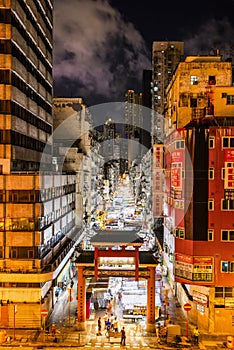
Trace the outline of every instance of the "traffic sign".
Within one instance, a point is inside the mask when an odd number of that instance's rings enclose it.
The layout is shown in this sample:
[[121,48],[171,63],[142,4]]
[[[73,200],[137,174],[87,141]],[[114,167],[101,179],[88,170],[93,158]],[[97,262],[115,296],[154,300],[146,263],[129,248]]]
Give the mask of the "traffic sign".
[[48,310],[46,309],[42,309],[41,312],[41,316],[44,317],[48,316]]
[[187,311],[187,312],[191,310],[192,308],[191,304],[187,303],[185,305],[184,303],[184,307],[183,305],[185,311]]

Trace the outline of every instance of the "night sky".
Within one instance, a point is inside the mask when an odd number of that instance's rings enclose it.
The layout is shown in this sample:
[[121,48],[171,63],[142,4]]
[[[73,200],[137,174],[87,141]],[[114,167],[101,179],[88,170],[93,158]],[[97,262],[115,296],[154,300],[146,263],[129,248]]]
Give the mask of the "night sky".
[[180,40],[185,42],[185,55],[213,54],[214,49],[219,49],[224,58],[234,55],[234,0],[211,1],[207,0],[191,2],[145,0],[141,1],[135,0],[95,0],[54,0],[54,95],[62,97],[82,97],[85,103],[89,106],[107,102],[123,102],[125,91],[132,88],[137,92],[141,92],[142,70],[151,68],[151,55],[153,41],[175,41]]

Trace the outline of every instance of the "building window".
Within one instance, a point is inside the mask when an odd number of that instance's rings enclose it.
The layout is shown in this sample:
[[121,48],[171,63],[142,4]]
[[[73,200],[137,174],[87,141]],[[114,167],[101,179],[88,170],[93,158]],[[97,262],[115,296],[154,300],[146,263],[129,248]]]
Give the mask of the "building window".
[[175,234],[176,238],[179,238],[184,239],[185,235],[184,234],[184,229],[176,228],[175,230]]
[[208,80],[208,84],[211,85],[215,85],[216,84],[216,80],[215,76],[209,76]]
[[214,239],[214,230],[212,229],[208,229],[208,241],[213,241]]
[[175,149],[184,149],[185,148],[185,144],[183,140],[179,141],[176,141]]
[[184,230],[183,229],[181,230],[180,228],[179,233],[179,238],[184,239]]
[[234,230],[221,230],[221,241],[234,241]]
[[179,107],[188,107],[188,95],[186,94],[180,94],[179,105]]
[[225,200],[234,200],[234,190],[227,190],[229,189],[226,190],[225,188],[224,193]]
[[233,274],[234,270],[234,261],[221,261],[221,272],[227,273],[230,272],[232,272]]
[[229,148],[229,138],[227,137],[223,137],[222,140],[222,147],[225,148]]
[[233,288],[231,287],[215,287],[215,298],[219,298],[232,297],[234,296],[233,292]]
[[233,105],[234,103],[234,95],[227,95],[226,100],[226,104],[229,105]]
[[224,292],[223,287],[215,287],[215,298],[223,298],[224,296]]
[[214,209],[214,199],[208,199],[208,209],[209,211],[213,211]]
[[190,98],[190,107],[193,108],[197,108],[197,99],[195,98]]
[[228,262],[226,261],[222,261],[221,264],[221,271],[224,272],[228,272]]
[[225,167],[230,168],[228,167],[234,168],[234,162],[225,162]]
[[231,200],[222,199],[221,206],[221,210],[234,210],[234,200],[229,199]]
[[234,137],[223,137],[222,140],[222,148],[234,148]]
[[215,138],[213,137],[209,137],[209,147],[210,149],[214,149],[215,147]]
[[221,171],[221,179],[224,180],[225,178],[225,168],[222,168]]
[[191,76],[190,77],[190,84],[193,85],[197,85],[198,83],[198,77],[193,75]]
[[11,248],[10,253],[10,258],[14,259],[18,258],[18,250],[15,246],[15,248]]
[[33,259],[34,257],[34,253],[33,249],[28,249],[27,254],[28,252],[28,257],[29,259]]
[[209,179],[212,180],[214,179],[214,168],[209,168]]

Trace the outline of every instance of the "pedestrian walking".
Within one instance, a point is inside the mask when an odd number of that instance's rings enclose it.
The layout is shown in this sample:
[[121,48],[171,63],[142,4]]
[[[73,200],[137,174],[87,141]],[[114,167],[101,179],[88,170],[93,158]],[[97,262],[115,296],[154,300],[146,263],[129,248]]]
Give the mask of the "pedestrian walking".
[[115,332],[118,332],[118,321],[116,316],[113,321],[113,327]]
[[118,302],[121,306],[122,296],[121,291],[120,293],[119,291],[118,298]]
[[59,294],[59,290],[57,288],[55,292],[56,301],[58,301]]
[[109,319],[107,319],[107,321],[105,323],[107,331],[109,331],[111,327],[111,323]]
[[115,318],[114,314],[112,312],[110,319],[111,325],[111,329],[114,329],[113,323]]
[[57,331],[56,327],[57,326],[53,323],[51,327],[51,332],[53,337],[55,337],[56,333],[56,329]]
[[113,298],[113,307],[114,313],[116,310],[116,303],[117,305],[116,300],[116,295],[114,295]]
[[101,317],[99,317],[98,320],[98,335],[102,335],[101,332]]
[[108,314],[106,312],[105,315],[104,314],[103,318],[105,324],[108,318]]
[[196,327],[193,332],[194,340],[194,345],[198,345],[199,341],[199,337],[200,331],[199,333],[198,327]]
[[112,312],[112,304],[110,300],[107,306],[107,312],[110,316]]
[[171,315],[167,314],[167,317],[164,323],[165,328],[167,326],[168,326],[169,323],[170,325],[170,316]]
[[120,344],[124,346],[126,345],[126,334],[125,329],[126,328],[122,327],[121,332],[121,340]]
[[94,307],[95,311],[98,311],[99,307],[98,301],[96,298],[94,302]]

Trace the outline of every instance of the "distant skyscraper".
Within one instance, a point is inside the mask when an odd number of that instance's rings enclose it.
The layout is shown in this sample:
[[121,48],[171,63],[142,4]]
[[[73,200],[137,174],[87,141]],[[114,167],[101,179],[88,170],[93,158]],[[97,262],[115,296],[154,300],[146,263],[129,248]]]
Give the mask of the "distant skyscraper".
[[142,105],[145,107],[152,108],[152,70],[143,70],[142,83]]
[[109,160],[113,160],[115,143],[116,129],[116,125],[114,121],[110,118],[108,119],[107,119],[103,126],[103,133],[104,143],[103,154],[105,158],[105,161],[108,162]]
[[[129,140],[133,140],[128,142],[128,149],[125,149],[125,152],[127,152],[128,166],[129,167],[132,160],[140,156],[139,149],[139,145],[140,135],[142,124],[142,93],[138,94],[133,90],[128,90],[125,95],[125,133],[124,137]],[[137,149],[135,146],[133,141],[137,141],[138,145]]]
[[138,94],[135,93],[134,90],[128,90],[125,95],[125,103],[126,107],[125,108],[125,136],[129,139],[137,137],[139,137],[139,127],[141,127],[142,123],[142,93]]
[[152,108],[155,112],[152,118],[152,138],[154,143],[162,142],[163,138],[163,118],[159,118],[157,114],[162,115],[164,114],[165,101],[165,91],[178,64],[183,58],[184,52],[184,42],[171,41],[157,41],[153,42],[152,63]]
[[142,84],[142,106],[147,108],[143,109],[142,116],[142,126],[140,134],[140,142],[143,146],[142,151],[146,146],[146,150],[150,148],[151,146],[151,114],[150,110],[152,109],[152,70],[145,70],[143,71]]

